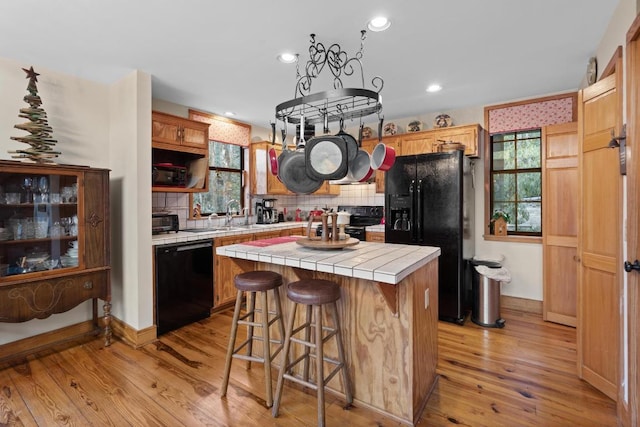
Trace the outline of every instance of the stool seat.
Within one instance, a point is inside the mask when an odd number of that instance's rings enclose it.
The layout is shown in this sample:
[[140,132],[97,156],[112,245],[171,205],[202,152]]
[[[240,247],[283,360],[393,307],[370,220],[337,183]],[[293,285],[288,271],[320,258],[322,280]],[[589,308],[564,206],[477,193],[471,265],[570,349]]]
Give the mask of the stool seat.
[[331,281],[319,279],[307,279],[290,283],[287,288],[287,295],[290,300],[298,304],[311,305],[322,305],[334,302],[340,299],[340,286],[336,283]]
[[267,291],[273,289],[282,285],[282,276],[277,273],[269,271],[251,271],[236,275],[234,278],[234,285],[239,290],[249,292],[254,292]]

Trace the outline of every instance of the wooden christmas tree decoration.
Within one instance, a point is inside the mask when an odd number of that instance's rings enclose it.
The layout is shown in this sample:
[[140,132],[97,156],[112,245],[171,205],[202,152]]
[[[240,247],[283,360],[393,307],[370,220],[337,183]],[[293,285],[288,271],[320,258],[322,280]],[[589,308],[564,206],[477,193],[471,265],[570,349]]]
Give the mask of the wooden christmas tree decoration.
[[53,163],[52,159],[57,157],[61,153],[52,149],[58,141],[51,138],[53,129],[49,126],[46,112],[40,107],[42,103],[36,84],[38,75],[31,66],[29,69],[22,68],[27,74],[29,81],[27,88],[28,94],[24,96],[24,101],[29,104],[30,108],[21,108],[19,117],[26,118],[29,122],[14,125],[15,128],[29,132],[30,135],[9,138],[31,145],[28,149],[8,151],[13,154],[12,158],[28,159],[38,163]]

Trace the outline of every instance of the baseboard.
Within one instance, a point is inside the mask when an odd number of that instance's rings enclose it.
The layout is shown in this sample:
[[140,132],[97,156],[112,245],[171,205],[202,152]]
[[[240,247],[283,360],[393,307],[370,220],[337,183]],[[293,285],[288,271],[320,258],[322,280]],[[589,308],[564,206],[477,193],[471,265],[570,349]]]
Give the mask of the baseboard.
[[44,354],[44,352],[63,348],[75,345],[88,337],[92,339],[96,336],[103,333],[101,329],[96,328],[92,319],[82,322],[37,335],[0,345],[0,368],[29,356]]
[[501,308],[514,310],[537,314],[542,315],[543,311],[543,306],[542,301],[521,298],[502,295],[500,300]]
[[135,348],[138,348],[156,340],[157,338],[157,331],[155,325],[141,330],[137,330],[119,319],[115,317],[112,317],[111,325],[115,336]]

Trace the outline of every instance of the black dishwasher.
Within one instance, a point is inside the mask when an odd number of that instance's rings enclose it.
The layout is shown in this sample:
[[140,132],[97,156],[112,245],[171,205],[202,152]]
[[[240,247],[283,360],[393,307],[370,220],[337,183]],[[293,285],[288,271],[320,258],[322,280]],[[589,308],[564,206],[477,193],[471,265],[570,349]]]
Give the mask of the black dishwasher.
[[157,334],[161,335],[196,321],[209,317],[213,302],[213,242],[205,241],[160,245],[155,247],[155,282],[156,316]]

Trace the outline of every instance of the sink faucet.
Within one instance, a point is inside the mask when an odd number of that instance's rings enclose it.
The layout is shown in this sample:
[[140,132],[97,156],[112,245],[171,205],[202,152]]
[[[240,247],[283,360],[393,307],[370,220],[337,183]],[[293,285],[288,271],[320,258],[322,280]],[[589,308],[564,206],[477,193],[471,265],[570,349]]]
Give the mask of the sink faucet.
[[226,204],[226,226],[229,227],[231,226],[232,215],[231,212],[231,205],[235,203],[239,209],[240,205],[238,201],[234,199],[230,199]]

